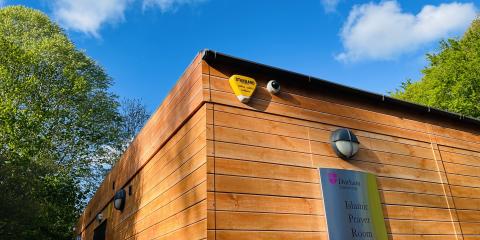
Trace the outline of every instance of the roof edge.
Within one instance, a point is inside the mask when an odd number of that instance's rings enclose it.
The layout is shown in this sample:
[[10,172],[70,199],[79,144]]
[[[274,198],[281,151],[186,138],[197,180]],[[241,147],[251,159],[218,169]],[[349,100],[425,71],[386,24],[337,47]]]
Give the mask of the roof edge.
[[208,62],[220,62],[238,65],[251,68],[259,68],[285,75],[295,76],[297,78],[302,78],[307,82],[314,82],[328,88],[336,89],[354,95],[384,104],[391,104],[397,107],[424,114],[428,114],[432,116],[438,116],[450,120],[459,121],[462,123],[472,124],[480,127],[480,119],[475,118],[459,114],[424,105],[394,98],[389,96],[376,93],[348,86],[336,83],[323,79],[312,76],[299,73],[256,62],[249,60],[236,57],[209,49],[205,49],[201,51],[202,59]]

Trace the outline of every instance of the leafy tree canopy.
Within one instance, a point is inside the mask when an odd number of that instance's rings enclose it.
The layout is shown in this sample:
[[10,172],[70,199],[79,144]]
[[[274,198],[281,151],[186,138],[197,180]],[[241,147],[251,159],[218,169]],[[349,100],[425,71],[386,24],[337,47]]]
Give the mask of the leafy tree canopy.
[[[121,114],[117,97],[108,90],[112,83],[111,79],[97,63],[76,48],[61,29],[44,14],[35,10],[18,6],[0,8],[0,218],[0,239],[70,239],[73,227],[79,212],[102,178],[104,172],[104,164],[112,164],[132,134],[126,131],[129,119],[135,110]],[[145,112],[135,123],[142,125],[148,116]]]
[[480,19],[476,19],[460,40],[450,39],[441,42],[439,54],[426,54],[430,64],[422,71],[424,77],[418,82],[407,81],[402,84],[401,88],[392,93],[393,97],[414,102],[441,109],[450,111],[477,118],[480,118]]

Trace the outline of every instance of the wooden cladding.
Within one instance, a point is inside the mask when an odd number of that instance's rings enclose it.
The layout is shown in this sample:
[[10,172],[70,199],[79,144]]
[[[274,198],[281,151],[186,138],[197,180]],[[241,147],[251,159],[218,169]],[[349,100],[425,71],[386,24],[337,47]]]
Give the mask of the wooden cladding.
[[[212,123],[207,125],[211,133],[207,143],[213,150],[208,159],[208,239],[327,239],[322,196],[318,168],[325,167],[358,170],[376,174],[388,233],[391,239],[480,239],[480,177],[480,155],[477,150],[480,145],[480,137],[474,133],[466,132],[414,118],[404,118],[389,114],[386,110],[363,107],[355,103],[320,96],[303,89],[283,87],[279,95],[271,95],[264,89],[268,79],[258,79],[259,87],[248,104],[239,103],[228,87],[227,80],[229,71],[223,71],[222,66],[210,66],[208,74],[212,106],[207,115],[212,117]],[[361,143],[358,155],[349,162],[336,157],[330,146],[329,139],[331,132],[339,127],[346,127],[354,130]]]
[[[259,86],[248,104],[240,103],[228,85],[228,77],[235,72],[225,65],[211,65],[197,57],[103,183],[80,219],[77,229],[85,239],[91,239],[95,228],[100,224],[94,218],[100,211],[108,218],[107,239],[201,239],[224,240],[251,239],[255,240],[278,239],[327,239],[327,230],[318,168],[324,167],[366,171],[376,175],[389,239],[397,240],[410,239],[426,240],[480,239],[480,138],[478,131],[455,128],[439,119],[435,120],[400,112],[380,106],[366,105],[330,94],[319,94],[314,89],[279,78],[283,90],[277,95],[271,95],[265,88],[268,78],[252,72]],[[340,160],[332,150],[329,142],[330,134],[339,127],[351,128],[360,140],[360,152],[350,161]],[[132,186],[132,194],[127,196],[125,208],[122,212],[113,209],[111,200],[115,191]]]
[[[206,183],[206,120],[204,102],[204,91],[202,77],[202,63],[200,54],[194,60],[166,98],[133,141],[112,170],[106,177],[80,218],[76,228],[84,239],[90,239],[98,222],[94,220],[96,214],[103,212],[110,220],[107,227],[107,239],[151,239],[155,237],[159,239],[169,239],[181,236],[189,236],[193,231],[206,238],[206,231],[202,231],[206,222]],[[118,190],[132,185],[133,193],[127,197],[125,208],[122,212],[111,210],[112,195]],[[115,188],[111,189],[114,181]]]

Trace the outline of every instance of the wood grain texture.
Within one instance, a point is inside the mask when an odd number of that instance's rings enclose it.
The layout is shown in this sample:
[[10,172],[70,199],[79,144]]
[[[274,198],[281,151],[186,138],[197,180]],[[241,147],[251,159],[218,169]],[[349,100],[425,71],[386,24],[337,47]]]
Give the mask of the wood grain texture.
[[[124,185],[127,195],[125,207],[123,211],[112,210],[112,202],[102,211],[108,222],[107,229],[107,239],[182,239],[206,239],[206,226],[207,216],[206,212],[207,184],[207,163],[206,106],[200,108],[186,121],[139,171]],[[98,225],[96,220],[84,228],[82,235],[87,239],[91,238],[94,230]]]
[[[81,216],[77,225],[78,231],[81,231],[92,222],[98,212],[102,210],[112,198],[114,193],[119,189],[125,186],[128,181],[136,174],[171,137],[183,124],[203,103],[203,90],[201,78],[202,74],[201,62],[201,55],[198,55],[191,64],[185,71],[178,82],[164,100],[162,104],[156,111],[130,145],[112,170],[106,177]],[[115,184],[115,188],[111,187]]]
[[[312,90],[293,84],[282,84],[282,92],[277,95],[270,95],[265,88],[268,79],[253,72],[259,86],[248,104],[240,103],[232,93],[226,80],[233,71],[226,66],[210,66],[208,72],[210,84],[210,95],[213,106],[212,120],[206,125],[213,130],[208,144],[213,146],[208,159],[208,197],[211,220],[216,222],[209,227],[212,239],[326,239],[323,214],[323,204],[318,169],[323,167],[346,169],[369,172],[376,175],[384,214],[390,239],[462,239],[464,234],[475,234],[478,220],[477,214],[480,210],[480,152],[480,138],[478,130],[468,131],[438,121],[415,116],[408,118],[400,117],[402,113],[380,107],[365,106],[329,95],[327,97],[317,94]],[[339,127],[346,127],[353,130],[361,142],[360,150],[353,160],[347,162],[336,157],[330,146],[329,139],[331,132]],[[318,216],[319,226],[302,230],[303,235],[299,234],[295,224],[289,224],[288,220],[277,222],[280,216]],[[263,220],[253,225],[257,218]]]
[[[265,87],[269,77],[253,71],[239,72],[256,78],[259,86],[248,104],[240,103],[230,89],[227,79],[235,70],[223,65],[213,66],[197,57],[109,175],[97,192],[78,223],[86,240],[93,236],[93,229],[100,224],[92,220],[99,211],[109,218],[109,239],[205,239],[214,240],[327,239],[327,228],[318,168],[335,168],[368,172],[376,175],[389,240],[427,240],[480,239],[480,129],[470,129],[437,119],[417,115],[332,94],[326,89],[318,89],[281,79],[282,91],[277,95],[271,95]],[[339,127],[349,128],[356,134],[361,144],[357,155],[348,161],[338,158],[330,146],[330,134]],[[123,212],[113,210],[111,198],[115,190],[132,186],[134,190]],[[116,188],[112,189],[112,182],[116,181]]]
[[[435,232],[432,227],[437,222],[444,227],[436,234],[457,235],[457,229],[452,223],[451,208],[454,200],[449,196],[445,197],[444,185],[446,178],[443,167],[436,161],[431,148],[421,142],[417,144],[408,139],[398,141],[376,135],[364,134],[360,141],[364,143],[361,147],[364,151],[353,162],[346,164],[339,164],[328,143],[328,137],[331,131],[327,128],[320,129],[310,127],[306,124],[293,125],[284,121],[274,121],[274,117],[263,118],[259,116],[251,117],[243,110],[235,109],[236,115],[220,111],[214,111],[214,141],[215,157],[208,161],[213,161],[214,187],[210,190],[214,192],[210,200],[216,202],[210,205],[215,209],[215,235],[218,239],[220,230],[224,234],[223,239],[234,239],[242,235],[227,235],[232,232],[239,234],[256,233],[260,230],[275,233],[282,233],[286,231],[299,231],[293,226],[288,225],[288,218],[279,223],[273,220],[285,215],[289,216],[297,214],[319,216],[319,221],[324,223],[323,210],[311,212],[310,209],[322,209],[321,193],[319,184],[318,167],[337,167],[371,172],[386,178],[379,178],[379,186],[399,191],[380,191],[389,232],[394,236],[407,233],[418,236]],[[250,218],[260,218],[268,222],[268,227],[261,224],[249,226]],[[302,231],[326,231],[326,228],[304,229]],[[231,221],[237,224],[229,223],[222,227],[225,221]],[[235,118],[239,119],[236,123],[230,124]],[[222,105],[223,110],[228,108]]]

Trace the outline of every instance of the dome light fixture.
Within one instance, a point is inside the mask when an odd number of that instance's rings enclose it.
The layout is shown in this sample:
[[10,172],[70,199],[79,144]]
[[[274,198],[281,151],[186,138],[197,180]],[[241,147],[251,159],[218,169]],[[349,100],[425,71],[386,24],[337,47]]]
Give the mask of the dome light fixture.
[[102,213],[98,213],[96,216],[97,221],[100,222],[105,219],[104,218],[104,217]]
[[125,205],[126,193],[124,189],[120,189],[122,190],[117,191],[114,196],[114,208],[120,211],[122,211],[123,210]]
[[345,128],[341,128],[336,130],[331,134],[331,139],[330,137],[332,147],[336,154],[341,158],[345,160],[347,160],[351,158],[358,152],[359,148],[359,142],[357,138],[353,133],[351,130]]

